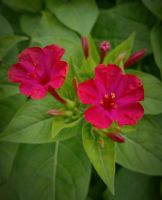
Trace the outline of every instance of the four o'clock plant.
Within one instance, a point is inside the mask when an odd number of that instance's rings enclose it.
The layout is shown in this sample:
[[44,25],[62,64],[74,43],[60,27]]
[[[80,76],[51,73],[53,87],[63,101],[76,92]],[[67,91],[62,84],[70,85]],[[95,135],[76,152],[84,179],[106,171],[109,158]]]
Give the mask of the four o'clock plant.
[[[26,96],[28,102],[42,101],[47,98],[51,98],[46,110],[42,113],[45,119],[50,118],[51,122],[49,130],[52,132],[45,133],[48,137],[47,142],[56,142],[68,139],[77,135],[82,135],[83,146],[92,164],[111,192],[115,193],[114,185],[115,167],[118,162],[118,156],[122,150],[129,142],[129,138],[127,134],[136,134],[136,130],[144,117],[146,107],[146,113],[148,113],[145,101],[145,85],[141,75],[133,71],[126,71],[125,68],[132,66],[140,60],[145,54],[146,50],[140,50],[131,55],[134,37],[132,34],[129,38],[113,50],[109,41],[102,41],[98,47],[94,44],[93,40],[90,36],[81,38],[83,56],[83,60],[78,67],[70,60],[65,60],[64,53],[67,51],[58,44],[53,44],[43,47],[36,46],[25,49],[18,56],[18,62],[12,65],[8,72],[8,78],[13,83],[18,83],[19,90],[21,94]],[[10,131],[13,127],[12,122],[7,131],[2,134],[1,140],[8,140],[12,141],[13,137]],[[36,139],[38,142],[41,137],[41,142],[43,137],[38,132],[37,136],[28,137],[28,141]],[[18,136],[20,142],[21,138],[21,130]],[[21,122],[18,123],[17,128],[21,127]],[[77,130],[76,134],[73,130]],[[122,163],[119,158],[120,165]],[[73,93],[74,95],[67,95]]]

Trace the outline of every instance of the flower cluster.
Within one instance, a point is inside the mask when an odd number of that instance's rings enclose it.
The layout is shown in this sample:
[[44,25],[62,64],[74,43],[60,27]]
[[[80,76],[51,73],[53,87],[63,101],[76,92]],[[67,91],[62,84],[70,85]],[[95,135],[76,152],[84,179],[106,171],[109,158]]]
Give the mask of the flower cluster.
[[[119,66],[112,64],[107,65],[99,64],[95,69],[95,75],[94,79],[90,79],[79,84],[76,78],[73,79],[74,87],[80,100],[84,104],[89,105],[89,108],[85,112],[85,120],[93,125],[96,129],[105,129],[111,126],[114,121],[120,126],[127,125],[133,125],[137,123],[137,121],[141,119],[144,114],[144,110],[140,102],[140,101],[144,100],[144,89],[141,80],[136,76],[128,74],[124,74]],[[43,48],[37,47],[28,48],[18,55],[18,62],[12,66],[8,73],[10,81],[20,84],[20,91],[21,93],[34,99],[41,99],[49,92],[59,101],[62,103],[67,103],[62,97],[61,98],[55,90],[60,88],[63,84],[67,74],[68,68],[68,63],[61,60],[65,50],[56,45],[51,45]],[[102,63],[104,58],[110,49],[110,44],[105,41],[100,44],[100,56],[101,58],[100,63]],[[144,51],[136,53],[129,58],[125,65],[126,67],[136,62],[136,58],[139,59],[144,55]],[[124,138],[117,133],[109,133],[108,137],[115,141],[124,142]],[[82,42],[84,53],[87,59],[89,55],[88,48],[88,42],[86,38],[82,38]],[[54,115],[64,115],[65,111],[54,109],[48,113]]]

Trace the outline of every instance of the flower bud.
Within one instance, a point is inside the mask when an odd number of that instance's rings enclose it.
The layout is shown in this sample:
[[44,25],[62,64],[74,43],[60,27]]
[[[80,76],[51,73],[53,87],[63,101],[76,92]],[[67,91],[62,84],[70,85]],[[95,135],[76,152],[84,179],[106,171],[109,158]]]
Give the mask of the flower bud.
[[74,77],[73,81],[73,85],[76,92],[77,92],[78,86],[78,81],[76,77]]
[[110,43],[106,41],[102,41],[99,46],[100,52],[100,63],[102,63],[106,55],[111,48],[111,47]]
[[87,38],[85,37],[86,36],[82,37],[82,45],[85,58],[87,59],[89,55],[89,47]]
[[49,116],[50,115],[57,116],[64,116],[64,114],[65,114],[63,110],[59,109],[52,109],[48,111]]
[[107,135],[111,140],[116,142],[121,143],[125,142],[125,138],[121,135],[118,133],[108,133]]
[[143,58],[146,53],[147,49],[142,49],[138,51],[131,55],[126,62],[125,61],[124,67],[128,67],[136,63]]

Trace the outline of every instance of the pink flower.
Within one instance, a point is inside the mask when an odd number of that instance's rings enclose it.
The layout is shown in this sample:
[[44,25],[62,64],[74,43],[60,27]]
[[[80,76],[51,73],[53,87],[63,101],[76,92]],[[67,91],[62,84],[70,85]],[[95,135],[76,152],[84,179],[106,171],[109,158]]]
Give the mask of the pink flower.
[[139,101],[144,100],[144,89],[142,83],[140,79],[133,75],[126,74],[122,74],[121,70],[118,66],[111,64],[107,66],[101,64],[95,68],[95,78],[91,79],[79,84],[78,89],[78,95],[82,103],[92,105],[92,106],[85,111],[85,119],[93,125],[98,128],[108,128],[115,120],[120,126],[125,125],[132,125],[136,123],[144,114],[144,110]]
[[18,63],[14,64],[11,68],[8,73],[9,80],[12,82],[16,83],[20,83],[20,91],[21,93],[34,99],[39,99],[44,97],[49,90],[53,89],[57,89],[61,87],[65,80],[68,69],[68,64],[64,61],[61,60],[61,56],[62,57],[64,53],[64,49],[63,49],[56,45],[50,45],[43,48],[37,47],[35,47],[29,48],[20,53],[18,57]]

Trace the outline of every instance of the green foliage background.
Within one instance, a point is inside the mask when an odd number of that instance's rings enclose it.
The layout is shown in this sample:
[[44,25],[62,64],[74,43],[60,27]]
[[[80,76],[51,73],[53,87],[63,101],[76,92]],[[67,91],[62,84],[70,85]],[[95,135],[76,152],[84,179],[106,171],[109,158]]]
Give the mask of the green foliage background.
[[[162,70],[162,4],[161,0],[88,0],[1,0],[0,6],[0,106],[0,199],[5,200],[127,200],[161,200],[162,182],[160,183],[162,172],[162,84],[161,80]],[[104,149],[100,149],[90,133],[90,127],[83,124],[83,119],[78,119],[71,124],[60,120],[55,120],[47,114],[48,110],[55,106],[59,107],[52,97],[48,96],[44,99],[39,101],[28,101],[24,96],[20,95],[17,86],[8,82],[7,77],[7,72],[11,65],[16,62],[18,52],[30,46],[36,45],[41,46],[56,43],[66,49],[65,59],[70,63],[71,70],[64,86],[59,93],[72,100],[74,96],[71,81],[74,74],[84,79],[91,76],[94,68],[99,59],[95,44],[97,45],[104,39],[110,41],[114,50],[104,59],[106,64],[110,59],[113,63],[118,54],[127,51],[127,57],[134,51],[144,48],[148,50],[144,59],[127,71],[137,75],[143,80],[146,99],[143,104],[146,115],[133,130],[123,129],[127,142],[121,145],[107,142]],[[81,45],[81,36],[88,36],[91,47],[91,57],[88,61],[84,60]],[[114,179],[115,181],[115,195],[111,195],[114,189]],[[83,134],[81,139],[81,129],[83,125]],[[95,168],[91,166],[88,156]],[[115,171],[115,161],[116,163],[116,174]]]

